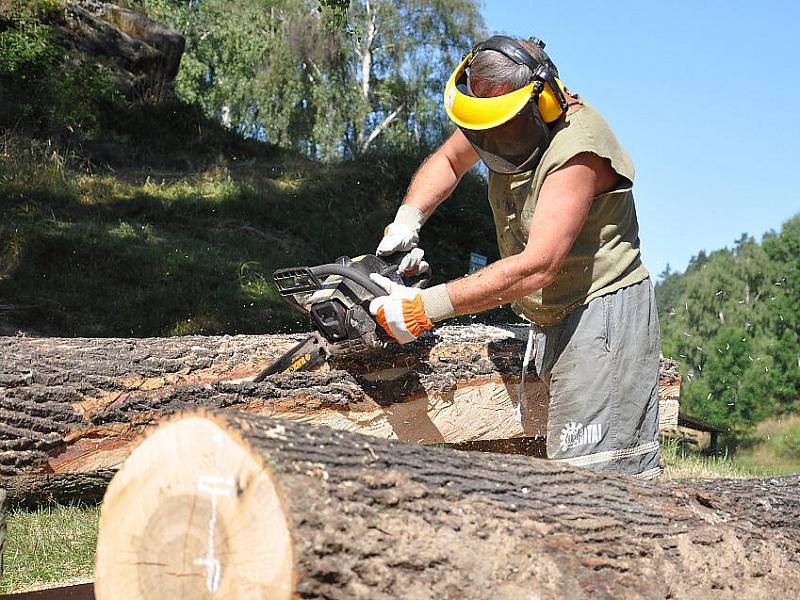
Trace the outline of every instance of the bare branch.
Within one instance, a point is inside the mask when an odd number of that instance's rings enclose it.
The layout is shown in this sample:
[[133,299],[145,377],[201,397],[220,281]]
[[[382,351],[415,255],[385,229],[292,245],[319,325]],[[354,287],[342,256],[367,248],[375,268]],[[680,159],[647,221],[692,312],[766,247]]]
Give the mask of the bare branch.
[[395,120],[404,107],[402,103],[378,125],[373,130],[361,146],[361,152],[364,153],[381,132],[393,121]]

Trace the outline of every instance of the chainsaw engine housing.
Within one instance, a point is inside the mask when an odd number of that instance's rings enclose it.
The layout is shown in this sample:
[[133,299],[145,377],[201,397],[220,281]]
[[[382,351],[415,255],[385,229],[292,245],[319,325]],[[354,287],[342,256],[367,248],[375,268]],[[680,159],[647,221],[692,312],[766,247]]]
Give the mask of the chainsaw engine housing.
[[274,280],[279,292],[286,301],[309,315],[313,328],[324,336],[332,345],[331,351],[349,352],[361,348],[379,347],[382,343],[377,332],[377,327],[368,310],[369,302],[377,295],[385,294],[380,287],[369,279],[370,274],[379,273],[397,282],[402,283],[397,267],[374,255],[364,255],[355,258],[341,257],[333,263],[316,267],[301,267],[277,270],[274,274]]

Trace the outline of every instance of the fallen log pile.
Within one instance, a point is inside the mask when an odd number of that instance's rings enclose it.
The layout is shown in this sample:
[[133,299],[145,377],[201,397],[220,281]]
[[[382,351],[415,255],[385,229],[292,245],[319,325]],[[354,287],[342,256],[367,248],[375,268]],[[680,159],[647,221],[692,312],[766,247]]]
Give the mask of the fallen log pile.
[[[155,338],[150,339],[0,338],[0,488],[7,488],[9,504],[34,506],[52,501],[97,500],[109,478],[146,431],[167,416],[189,408],[224,409],[277,417],[419,444],[452,444],[481,449],[522,447],[509,441],[532,439],[544,433],[547,398],[543,385],[534,377],[527,377],[523,406],[518,405],[518,386],[526,330],[475,325],[467,327],[442,327],[434,335],[406,347],[391,347],[380,353],[334,364],[322,371],[276,376],[256,385],[249,381],[255,374],[297,342],[300,336],[285,335]],[[681,383],[673,363],[662,364],[662,407],[674,400]]]
[[[156,338],[142,339],[0,338],[0,475],[83,472],[119,466],[144,429],[157,423],[162,417],[187,408],[232,408],[245,413],[268,415],[419,444],[452,443],[541,436],[546,416],[546,393],[540,381],[530,376],[526,382],[526,402],[518,406],[518,387],[524,343],[515,330],[475,325],[468,327],[443,327],[433,336],[407,347],[393,347],[370,357],[332,365],[332,369],[278,376],[256,385],[248,379],[300,339],[291,335]],[[661,387],[665,401],[675,396],[679,383],[674,366],[665,362]]]
[[101,511],[95,590],[98,598],[262,598],[613,598],[790,597],[800,583],[800,478],[652,485],[621,476],[599,474],[526,456],[495,455],[416,446],[324,428],[242,414],[202,412],[180,416],[159,427],[136,449],[109,486]]

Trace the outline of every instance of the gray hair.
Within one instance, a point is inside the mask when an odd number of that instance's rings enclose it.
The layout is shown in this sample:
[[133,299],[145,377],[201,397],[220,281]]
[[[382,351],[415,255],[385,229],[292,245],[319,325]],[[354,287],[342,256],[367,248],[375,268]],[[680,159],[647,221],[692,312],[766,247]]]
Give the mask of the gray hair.
[[[483,50],[476,55],[470,64],[468,84],[471,92],[477,97],[488,97],[501,95],[526,86],[531,82],[531,70],[525,65],[519,65],[501,53],[493,50]],[[537,45],[527,40],[515,40],[525,48],[537,62],[552,64],[546,53]],[[557,71],[553,65],[554,73],[557,77]]]

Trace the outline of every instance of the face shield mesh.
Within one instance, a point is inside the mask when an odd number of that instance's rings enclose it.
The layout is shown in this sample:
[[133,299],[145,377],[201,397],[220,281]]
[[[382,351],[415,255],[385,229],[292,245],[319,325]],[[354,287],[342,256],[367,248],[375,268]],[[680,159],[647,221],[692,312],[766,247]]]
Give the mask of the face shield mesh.
[[515,116],[508,121],[494,128],[483,130],[472,130],[461,127],[461,130],[473,146],[482,160],[491,171],[504,174],[521,173],[535,168],[550,140],[550,132],[535,108],[535,101],[532,100]]

